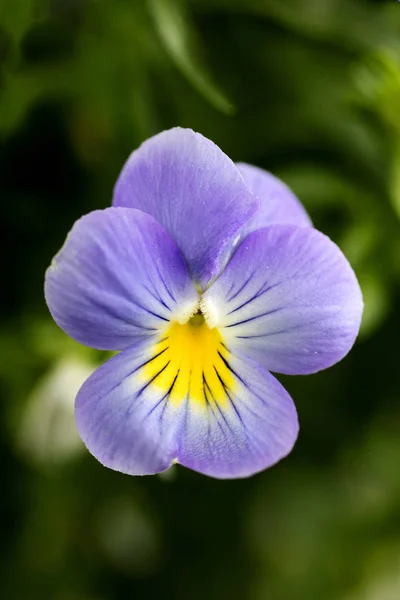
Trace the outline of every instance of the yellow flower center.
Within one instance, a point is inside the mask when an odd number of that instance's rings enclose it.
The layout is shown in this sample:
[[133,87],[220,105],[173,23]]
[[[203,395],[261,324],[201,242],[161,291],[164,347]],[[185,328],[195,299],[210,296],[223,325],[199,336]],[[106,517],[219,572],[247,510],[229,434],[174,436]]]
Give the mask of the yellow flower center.
[[154,346],[153,357],[142,369],[143,379],[147,384],[151,380],[151,385],[156,386],[173,404],[178,405],[186,399],[203,404],[224,403],[229,402],[229,397],[235,386],[235,379],[228,362],[229,353],[217,328],[210,329],[204,319],[202,313],[198,312],[184,324],[172,322],[159,342]]

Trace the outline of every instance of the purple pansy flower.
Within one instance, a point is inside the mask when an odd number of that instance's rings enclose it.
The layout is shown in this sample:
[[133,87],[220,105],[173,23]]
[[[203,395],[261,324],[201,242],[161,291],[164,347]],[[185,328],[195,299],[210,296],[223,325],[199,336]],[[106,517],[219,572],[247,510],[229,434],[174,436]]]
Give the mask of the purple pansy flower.
[[105,466],[132,475],[155,474],[175,462],[216,478],[245,477],[271,466],[291,451],[298,434],[298,419],[293,401],[271,372],[305,375],[329,367],[344,357],[353,345],[359,329],[363,307],[362,296],[354,272],[337,246],[314,228],[299,201],[282,182],[261,169],[244,164],[235,165],[213,142],[190,130],[175,128],[150,138],[130,156],[116,184],[112,208],[89,213],[76,222],[64,245],[47,271],[45,289],[47,303],[56,323],[72,338],[94,348],[121,351],[90,376],[78,393],[75,409],[78,430],[89,451]]

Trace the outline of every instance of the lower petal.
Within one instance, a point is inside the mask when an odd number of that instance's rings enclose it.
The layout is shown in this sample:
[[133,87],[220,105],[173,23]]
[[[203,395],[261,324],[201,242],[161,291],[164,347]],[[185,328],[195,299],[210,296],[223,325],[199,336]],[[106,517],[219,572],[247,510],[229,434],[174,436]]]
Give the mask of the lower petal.
[[152,474],[163,471],[175,461],[202,473],[219,478],[233,478],[249,476],[274,464],[291,450],[298,433],[297,415],[291,398],[274,377],[251,361],[232,354],[216,329],[211,330],[204,323],[184,324],[172,323],[162,338],[140,343],[122,352],[98,369],[83,385],[76,400],[76,419],[79,432],[89,451],[104,465],[115,470],[134,475]]
[[152,384],[145,376],[145,369],[153,357],[152,348],[147,340],[125,350],[105,363],[84,383],[77,396],[75,407],[76,424],[81,437],[90,452],[105,466],[124,473],[134,475],[154,474],[168,469],[176,457],[178,436],[184,408],[168,402],[168,393]]
[[203,385],[203,401],[188,405],[184,418],[178,453],[178,462],[191,469],[216,478],[223,479],[248,477],[271,466],[287,455],[292,449],[298,434],[298,422],[296,410],[292,400],[287,392],[274,376],[251,360],[233,353],[224,345],[223,365],[218,368],[218,376],[223,394],[216,398],[205,377]]

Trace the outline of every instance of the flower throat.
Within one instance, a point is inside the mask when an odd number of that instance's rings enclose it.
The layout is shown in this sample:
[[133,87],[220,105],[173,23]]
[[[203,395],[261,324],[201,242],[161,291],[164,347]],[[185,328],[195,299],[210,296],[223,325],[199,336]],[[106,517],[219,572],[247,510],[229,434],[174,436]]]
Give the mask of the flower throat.
[[202,311],[198,310],[185,324],[171,322],[161,338],[153,347],[152,357],[142,369],[143,379],[149,384],[155,386],[164,392],[174,404],[180,404],[186,399],[203,404],[223,404],[229,402],[229,393],[235,389],[235,379],[228,362],[229,352],[224,343],[218,328],[209,328]]

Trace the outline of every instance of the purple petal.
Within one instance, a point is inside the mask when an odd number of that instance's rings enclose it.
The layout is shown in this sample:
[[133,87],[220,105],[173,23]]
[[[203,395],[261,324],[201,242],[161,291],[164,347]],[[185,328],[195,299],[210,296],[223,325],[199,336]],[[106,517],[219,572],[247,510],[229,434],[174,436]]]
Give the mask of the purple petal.
[[343,358],[353,345],[359,330],[363,307],[361,291],[352,268],[338,247],[324,235],[314,229],[285,225],[273,225],[252,233],[243,242],[222,274],[204,295],[203,308],[211,325],[220,327],[224,337],[232,347],[241,351],[272,371],[289,374],[304,374],[316,372],[332,365]]
[[289,224],[301,226],[312,226],[312,222],[301,203],[290,189],[279,179],[263,169],[243,163],[237,163],[236,165],[243,177],[250,191],[260,199],[260,206],[258,211],[253,217],[245,226],[241,235],[241,239],[253,231],[274,224]]
[[237,233],[258,208],[259,201],[248,189],[233,162],[212,142],[203,136],[188,129],[176,128],[163,132],[144,142],[140,148],[132,153],[121,173],[115,188],[113,204],[142,210],[152,215],[166,228],[182,251],[194,279],[204,287],[210,279],[218,273],[233,240]]
[[[89,451],[104,465],[115,470],[134,475],[152,474],[166,469],[175,461],[192,469],[217,478],[245,477],[270,466],[282,458],[291,450],[298,433],[297,415],[292,400],[276,379],[262,368],[248,360],[235,356],[219,342],[211,351],[212,358],[198,346],[189,360],[191,344],[183,348],[177,342],[172,324],[170,334],[152,344],[150,340],[142,341],[131,348],[125,350],[98,369],[83,385],[76,400],[76,420],[79,432]],[[208,328],[204,335],[217,339]],[[211,368],[210,359],[214,362],[215,371]],[[200,372],[204,376],[197,381]]]
[[177,456],[178,436],[184,412],[183,406],[174,406],[168,399],[168,394],[157,388],[144,378],[144,369],[151,357],[152,344],[147,340],[143,340],[133,347],[126,349],[103,365],[84,383],[77,396],[75,407],[75,415],[79,434],[90,452],[105,466],[121,472],[133,475],[152,474],[166,470]]
[[139,337],[152,335],[166,327],[170,319],[185,320],[192,312],[198,303],[198,295],[189,278],[186,266],[179,250],[167,232],[150,216],[137,210],[118,208],[110,208],[105,210],[92,212],[76,222],[65,243],[46,273],[45,292],[47,303],[55,321],[69,336],[86,345],[100,349],[118,350],[129,346]]
[[227,347],[224,366],[219,365],[219,375],[225,394],[224,400],[214,398],[209,389],[205,386],[205,402],[190,405],[187,410],[180,438],[178,460],[182,465],[210,476],[222,479],[248,477],[271,466],[287,455],[292,449],[298,434],[298,421],[295,407],[289,395],[278,381],[267,371],[247,358],[234,355]]

